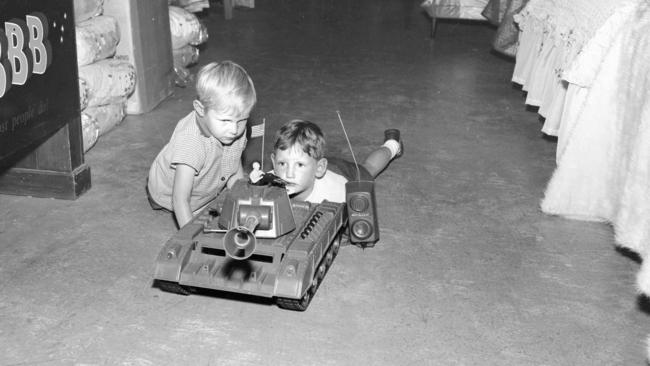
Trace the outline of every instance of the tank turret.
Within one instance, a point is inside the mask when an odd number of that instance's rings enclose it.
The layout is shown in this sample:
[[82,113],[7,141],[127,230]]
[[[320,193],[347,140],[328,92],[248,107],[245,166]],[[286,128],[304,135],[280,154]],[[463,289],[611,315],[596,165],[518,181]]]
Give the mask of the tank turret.
[[234,185],[231,192],[226,198],[221,211],[218,222],[219,227],[228,230],[223,239],[224,250],[229,257],[239,260],[247,259],[254,253],[257,243],[257,238],[277,238],[295,229],[296,225],[289,198],[285,189],[273,185],[263,186],[248,184],[243,180]]

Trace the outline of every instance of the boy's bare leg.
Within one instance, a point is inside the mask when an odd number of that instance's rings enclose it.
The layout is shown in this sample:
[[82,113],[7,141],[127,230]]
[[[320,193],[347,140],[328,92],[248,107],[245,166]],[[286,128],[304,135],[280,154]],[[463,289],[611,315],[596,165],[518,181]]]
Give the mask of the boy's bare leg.
[[385,136],[384,145],[371,152],[362,164],[366,168],[373,178],[380,174],[395,157],[401,156],[403,148],[399,130],[394,129],[390,129],[383,132]]

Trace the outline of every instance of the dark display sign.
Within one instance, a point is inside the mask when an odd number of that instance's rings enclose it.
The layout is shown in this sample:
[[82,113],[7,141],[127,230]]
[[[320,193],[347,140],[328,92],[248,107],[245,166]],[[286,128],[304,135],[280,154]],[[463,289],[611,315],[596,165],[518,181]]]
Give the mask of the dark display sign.
[[73,119],[79,116],[79,99],[74,20],[72,0],[0,0],[0,167],[18,159],[40,144]]

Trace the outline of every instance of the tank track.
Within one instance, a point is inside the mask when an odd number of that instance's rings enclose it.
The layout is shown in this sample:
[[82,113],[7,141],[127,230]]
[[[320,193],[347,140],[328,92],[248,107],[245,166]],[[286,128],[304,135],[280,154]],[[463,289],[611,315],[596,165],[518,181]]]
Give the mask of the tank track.
[[339,233],[334,240],[321,260],[314,274],[311,285],[302,298],[298,299],[284,298],[280,297],[276,298],[276,303],[278,307],[289,310],[300,311],[305,311],[309,305],[317,290],[338,253],[341,243],[341,233]]
[[177,294],[187,296],[193,293],[190,288],[186,286],[181,285],[175,282],[166,281],[162,280],[156,280],[156,286],[163,291]]

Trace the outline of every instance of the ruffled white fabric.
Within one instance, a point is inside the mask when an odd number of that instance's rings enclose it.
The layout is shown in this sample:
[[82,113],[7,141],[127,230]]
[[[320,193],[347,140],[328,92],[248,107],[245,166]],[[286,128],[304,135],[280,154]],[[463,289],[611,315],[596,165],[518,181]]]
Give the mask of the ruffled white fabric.
[[[639,1],[635,0],[621,2],[621,5],[594,35],[567,70],[563,73],[562,78],[568,85],[567,98],[572,99],[566,103],[558,135],[558,145],[555,159],[559,162],[566,147],[567,141],[571,140],[577,119],[581,115],[588,92],[602,68],[605,57],[614,42],[626,25],[636,8]],[[608,109],[609,103],[600,108]],[[611,70],[605,69],[601,72],[608,72]]]
[[607,221],[614,225],[616,243],[637,252],[644,259],[636,283],[641,292],[650,295],[650,3],[644,0],[621,1],[612,15],[587,44],[563,75],[568,85],[559,133],[557,160],[558,165],[548,186],[541,207],[545,213],[586,220]]
[[650,4],[649,0],[588,1],[531,0],[526,8],[515,18],[521,30],[513,81],[522,85],[528,93],[527,103],[538,105],[540,114],[546,117],[543,132],[558,136],[556,157],[557,167],[550,181],[541,204],[543,212],[576,219],[609,222],[614,226],[616,244],[637,252],[643,260],[636,278],[637,287],[641,293],[650,296]]
[[615,1],[561,0],[531,0],[521,12],[514,17],[520,29],[520,43],[516,58],[516,63],[512,81],[521,85],[523,90],[527,92],[526,104],[539,107],[538,113],[546,119],[542,131],[549,135],[557,136],[561,124],[567,86],[560,78],[563,72],[581,51],[584,45],[611,14],[619,3]]

